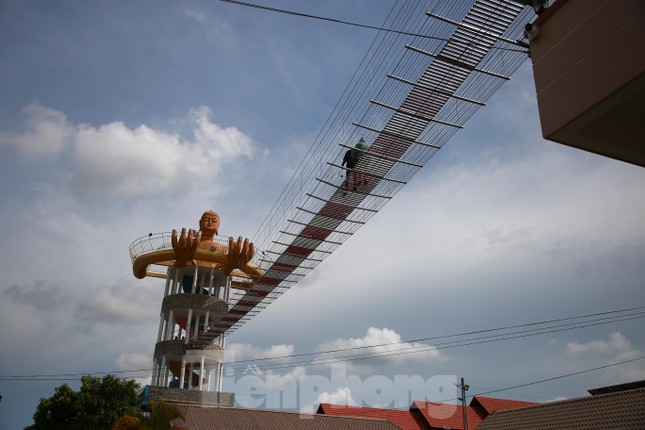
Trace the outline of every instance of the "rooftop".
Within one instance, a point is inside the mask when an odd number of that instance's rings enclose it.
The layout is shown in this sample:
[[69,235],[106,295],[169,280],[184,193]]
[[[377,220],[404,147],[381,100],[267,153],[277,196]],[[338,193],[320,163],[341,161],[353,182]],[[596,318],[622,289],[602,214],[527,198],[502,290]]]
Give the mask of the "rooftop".
[[[464,430],[464,425],[461,405],[418,401],[414,401],[408,410],[377,408],[328,404],[324,403],[320,404],[317,413],[341,416],[379,418],[388,420],[403,430],[438,429]],[[538,403],[475,396],[466,408],[468,419],[468,429],[475,429],[491,412],[536,405]]]
[[184,427],[193,430],[234,429],[291,430],[397,430],[396,426],[386,419],[379,419],[359,417],[347,417],[326,415],[303,414],[291,412],[223,407],[207,407],[188,405],[177,405],[184,416]]
[[603,429],[626,430],[641,430],[645,428],[645,387],[630,390],[620,391],[542,404],[516,409],[494,412],[481,423],[477,430],[514,430],[520,428],[524,430],[533,430],[549,428],[567,430],[583,429],[588,430]]

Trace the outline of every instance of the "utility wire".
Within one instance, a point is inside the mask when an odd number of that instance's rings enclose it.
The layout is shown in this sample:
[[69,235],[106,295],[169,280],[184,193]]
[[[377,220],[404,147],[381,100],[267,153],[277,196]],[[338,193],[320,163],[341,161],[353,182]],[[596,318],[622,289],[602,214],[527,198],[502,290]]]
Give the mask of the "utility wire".
[[[567,317],[466,332],[448,335],[444,335],[387,343],[332,350],[232,361],[224,364],[234,364],[293,358],[314,355],[320,355],[363,350],[368,348],[389,347],[404,344],[412,344],[408,347],[385,351],[376,351],[360,354],[303,360],[297,362],[269,364],[255,367],[256,370],[266,370],[289,367],[326,364],[337,362],[384,357],[416,353],[515,339],[556,332],[645,318],[645,306],[590,314],[579,316]],[[71,373],[20,375],[0,376],[0,380],[69,380],[78,378],[59,378],[63,377],[80,376],[86,373]],[[480,334],[550,324],[546,327],[534,328],[484,336],[474,337],[459,340],[450,340],[431,345],[417,343],[424,341],[462,337],[475,334]],[[130,369],[109,371],[92,372],[93,375],[137,373],[138,372],[149,372],[153,369]],[[240,367],[229,367],[234,372],[247,370]]]
[[[234,0],[219,0],[219,1],[232,4],[278,13],[313,19],[340,24],[361,28],[387,32],[401,35],[417,37],[433,40],[448,42],[448,38],[439,37],[389,28],[382,27],[343,20],[298,12],[277,8],[255,4]],[[495,49],[503,49],[528,53],[527,49],[519,49],[495,47]]]
[[[149,368],[147,369],[114,370],[108,371],[82,372],[72,373],[45,374],[31,375],[22,375],[0,376],[0,381],[60,381],[79,380],[78,376],[91,375],[93,376],[98,375],[111,375],[132,373],[139,372],[150,372],[154,369]],[[149,375],[145,375],[147,378]]]
[[487,391],[476,394],[482,396],[480,395],[495,393],[505,391],[537,384],[565,378],[608,368],[615,366],[624,364],[645,359],[645,356],[641,356],[635,358],[622,361],[579,371],[544,379],[527,383],[521,384],[516,385],[494,390]]
[[[645,356],[641,356],[635,358],[622,361],[592,368],[556,376],[526,383],[511,386],[493,390],[486,391],[471,395],[467,395],[467,397],[472,397],[501,392],[538,384],[566,378],[596,371],[641,360],[645,359]],[[457,400],[459,400],[457,397],[452,399],[446,399],[435,403],[445,403]]]
[[249,3],[235,0],[218,0],[225,3],[235,4],[242,6],[291,15],[313,19],[336,23],[356,27],[381,31],[416,37],[420,37],[434,40],[445,41],[449,40],[446,38],[436,37],[399,30],[386,28],[377,26],[353,22],[332,18],[323,17],[319,16],[276,8]]
[[[645,314],[638,317],[621,319],[607,322],[598,322],[594,323],[584,322],[572,327],[545,329],[538,332],[532,330],[516,333],[485,337],[481,339],[468,339],[461,342],[453,341],[435,345],[425,345],[412,346],[395,350],[381,352],[377,351],[360,355],[349,355],[324,359],[315,359],[286,363],[269,364],[261,366],[256,366],[253,370],[270,370],[284,368],[290,368],[298,366],[309,366],[335,363],[339,362],[361,360],[411,354],[473,345],[517,339],[539,335],[605,324],[645,318]],[[247,370],[246,368],[238,368],[232,367],[233,372],[243,372]]]
[[[472,398],[478,396],[506,391],[556,380],[596,371],[641,360],[645,359],[645,356],[641,356],[635,358],[605,365],[573,372],[539,380],[492,390],[485,391],[470,395],[466,395],[466,398]],[[453,398],[430,402],[438,404],[451,402],[461,400],[461,398]],[[407,409],[407,407],[402,408],[393,408],[396,409]]]
[[[596,371],[637,361],[645,359],[645,356],[641,356],[635,358],[605,365],[573,372],[552,377],[539,380],[492,390],[482,392],[466,397],[472,397],[501,392],[543,383],[566,378]],[[431,403],[447,403],[460,399],[454,398],[450,399],[447,399]],[[36,378],[27,380],[70,380],[68,379],[37,379]],[[18,380],[16,379],[2,379],[5,380]],[[25,380],[24,378],[19,380]]]
[[[566,317],[500,327],[496,328],[478,330],[446,335],[440,335],[428,337],[381,344],[376,344],[318,352],[301,353],[285,355],[242,360],[233,360],[224,364],[230,364],[241,363],[250,361],[255,362],[267,360],[285,359],[316,354],[326,354],[379,347],[387,347],[399,344],[415,343],[441,339],[493,332],[533,326],[550,324],[560,322],[603,316],[613,314],[645,310],[645,306],[635,307],[571,317]],[[645,312],[639,312],[634,314],[616,316],[615,318],[623,318],[627,316],[641,315]],[[596,320],[591,320],[586,322],[587,325],[592,325]],[[645,315],[637,317],[641,318]]]

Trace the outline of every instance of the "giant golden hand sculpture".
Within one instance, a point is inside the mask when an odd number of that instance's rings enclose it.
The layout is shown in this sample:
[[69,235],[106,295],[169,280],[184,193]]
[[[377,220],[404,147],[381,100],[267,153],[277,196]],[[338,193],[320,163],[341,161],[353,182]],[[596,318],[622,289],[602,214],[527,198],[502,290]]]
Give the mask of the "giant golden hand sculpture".
[[172,246],[175,253],[175,263],[176,267],[184,267],[189,263],[194,264],[193,258],[201,240],[201,232],[196,232],[190,228],[187,233],[185,228],[183,228],[179,237],[176,230],[173,229],[171,238],[172,242]]
[[228,262],[226,266],[225,273],[230,274],[233,270],[238,269],[247,272],[247,265],[254,256],[255,250],[253,243],[246,239],[242,240],[242,237],[238,237],[237,242],[231,237],[229,238],[228,253]]

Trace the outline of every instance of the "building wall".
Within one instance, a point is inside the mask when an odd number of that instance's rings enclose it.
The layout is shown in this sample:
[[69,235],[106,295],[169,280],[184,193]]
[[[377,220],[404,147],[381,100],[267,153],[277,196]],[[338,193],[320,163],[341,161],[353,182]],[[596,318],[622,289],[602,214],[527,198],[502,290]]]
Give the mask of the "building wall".
[[642,119],[645,105],[645,2],[641,0],[558,0],[534,22],[540,33],[530,44],[542,131],[545,138],[589,151],[645,166],[645,126]]

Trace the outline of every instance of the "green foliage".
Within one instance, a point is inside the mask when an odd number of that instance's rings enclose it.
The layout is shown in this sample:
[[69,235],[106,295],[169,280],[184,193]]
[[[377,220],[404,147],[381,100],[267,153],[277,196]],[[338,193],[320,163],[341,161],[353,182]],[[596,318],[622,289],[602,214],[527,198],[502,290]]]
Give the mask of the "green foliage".
[[55,389],[54,395],[49,398],[42,398],[33,417],[35,425],[29,428],[36,429],[41,429],[62,430],[71,428],[77,416],[77,407],[78,393],[71,389],[67,384],[65,384]]
[[160,402],[150,402],[150,412],[146,414],[140,412],[129,415],[116,422],[111,430],[171,430],[169,429],[179,430],[181,427],[174,426],[170,423],[176,423],[184,418],[182,414],[175,406]]
[[110,430],[114,422],[132,411],[138,406],[139,402],[137,392],[140,386],[133,380],[122,380],[110,374],[102,378],[86,375],[81,378],[82,384],[80,389],[77,393],[66,384],[56,388],[53,396],[49,398],[42,398],[33,417],[34,425],[27,428],[34,430],[79,430],[83,429]]
[[175,407],[162,402],[151,402],[151,411],[148,423],[149,430],[166,430],[171,428],[171,421],[184,418],[182,413]]

